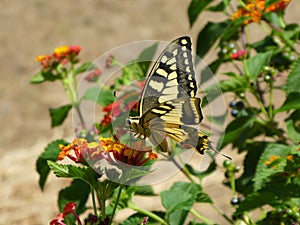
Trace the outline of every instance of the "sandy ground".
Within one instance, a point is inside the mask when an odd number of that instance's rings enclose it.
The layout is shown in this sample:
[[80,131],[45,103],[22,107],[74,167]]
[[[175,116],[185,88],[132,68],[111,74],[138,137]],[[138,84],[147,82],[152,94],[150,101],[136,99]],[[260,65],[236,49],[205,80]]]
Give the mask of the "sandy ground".
[[[21,1],[15,0],[2,0],[0,10],[0,42],[1,46],[0,57],[1,78],[0,87],[0,123],[2,127],[0,138],[0,179],[1,183],[0,192],[1,199],[0,210],[0,225],[9,224],[29,224],[33,225],[46,224],[57,214],[56,201],[57,192],[70,181],[60,179],[50,176],[44,192],[41,192],[37,184],[38,176],[35,170],[35,161],[49,141],[59,138],[72,136],[72,126],[70,118],[61,128],[50,129],[49,107],[58,107],[68,102],[59,84],[51,83],[35,86],[28,83],[30,79],[40,66],[35,62],[35,56],[45,53],[51,53],[53,48],[62,45],[78,45],[83,47],[81,58],[87,61],[92,61],[114,47],[131,42],[143,40],[162,40],[169,41],[179,36],[189,34],[196,41],[197,33],[207,20],[213,17],[210,13],[196,22],[195,27],[190,31],[186,12],[190,1],[156,0],[125,1],[107,0],[78,0],[52,1],[30,0]],[[221,185],[223,178],[221,169],[205,181],[205,187],[215,200],[220,208],[230,213],[230,191]],[[208,205],[199,205],[198,210],[220,224],[226,224]],[[299,1],[294,1],[289,8],[288,20],[299,21],[299,16],[296,12],[300,6]],[[171,184],[173,180],[179,180],[183,178],[180,175],[155,187],[157,193]],[[161,207],[159,200],[154,198],[150,203],[148,199],[146,209]],[[118,219],[124,218],[125,212]],[[137,200],[142,204],[144,200]]]

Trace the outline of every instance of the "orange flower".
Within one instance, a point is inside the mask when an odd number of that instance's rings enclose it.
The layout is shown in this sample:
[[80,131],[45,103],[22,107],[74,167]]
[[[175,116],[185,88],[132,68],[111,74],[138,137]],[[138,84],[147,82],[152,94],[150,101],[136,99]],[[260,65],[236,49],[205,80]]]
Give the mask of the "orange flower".
[[231,19],[234,20],[243,17],[248,17],[250,18],[244,21],[244,25],[246,25],[252,22],[260,22],[261,19],[264,12],[276,12],[285,9],[291,0],[283,0],[276,2],[269,6],[265,9],[265,0],[249,0],[246,4],[245,6],[241,7],[238,8],[236,12],[232,15]]
[[[88,143],[84,138],[78,138],[74,139],[72,144],[65,145],[59,145],[61,151],[59,154],[58,159],[61,160],[65,158],[66,156],[75,162],[83,162],[87,161],[90,162],[97,161],[101,159],[105,159],[113,164],[117,161],[115,160],[125,163],[125,164],[141,166],[150,160],[157,159],[158,157],[157,153],[153,152],[152,151],[151,147],[143,146],[142,142],[138,142],[133,143],[133,148],[130,147],[121,143],[117,139],[109,137],[110,138],[100,138],[100,143],[94,142]],[[72,155],[71,153],[75,153]]]
[[290,2],[292,0],[282,0],[277,2],[276,2],[271,5],[270,6],[266,8],[266,12],[274,12],[282,10],[286,8]]
[[269,160],[265,161],[265,165],[268,166],[269,166],[276,160],[281,158],[281,157],[277,155],[278,156],[270,156]]
[[290,161],[294,160],[293,159],[293,155],[289,155],[285,157]]

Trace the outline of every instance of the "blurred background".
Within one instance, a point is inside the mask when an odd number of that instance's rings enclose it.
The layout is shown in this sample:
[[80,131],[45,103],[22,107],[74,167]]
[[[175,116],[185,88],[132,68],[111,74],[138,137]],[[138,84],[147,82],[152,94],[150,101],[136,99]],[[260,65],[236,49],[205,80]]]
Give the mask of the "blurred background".
[[[56,83],[48,83],[41,85],[33,85],[28,82],[34,74],[39,70],[40,66],[34,59],[38,55],[51,53],[55,47],[63,45],[78,45],[82,47],[80,56],[83,61],[92,61],[103,54],[120,45],[141,40],[155,40],[170,41],[179,36],[190,35],[195,43],[199,31],[213,15],[208,13],[201,17],[191,30],[188,22],[187,11],[190,1],[158,0],[123,1],[109,0],[77,0],[53,1],[31,0],[22,1],[12,0],[2,0],[0,10],[0,43],[1,47],[0,56],[1,79],[0,86],[0,123],[2,127],[0,138],[0,179],[1,183],[0,192],[1,199],[0,210],[0,224],[47,224],[57,213],[56,199],[58,191],[68,184],[68,180],[58,179],[51,175],[42,193],[38,186],[38,175],[35,171],[35,161],[49,141],[72,136],[72,129],[71,116],[60,128],[50,129],[49,107],[57,107],[68,103],[60,84]],[[226,199],[226,191],[218,189],[223,179],[223,172],[205,180],[205,188],[212,195],[213,199],[220,198],[219,206],[223,211],[230,210],[229,206],[230,197]],[[299,12],[300,2],[293,0],[287,10],[287,21],[299,21]],[[209,218],[214,218],[216,214],[210,213],[210,209],[202,205],[198,208]],[[152,202],[147,202],[147,208],[161,207],[158,198]],[[157,185],[156,190],[160,190],[164,187]],[[166,181],[164,185],[172,184],[172,181]],[[221,217],[218,223],[225,224]],[[205,61],[209,63],[209,56]],[[221,16],[216,20],[222,20]]]

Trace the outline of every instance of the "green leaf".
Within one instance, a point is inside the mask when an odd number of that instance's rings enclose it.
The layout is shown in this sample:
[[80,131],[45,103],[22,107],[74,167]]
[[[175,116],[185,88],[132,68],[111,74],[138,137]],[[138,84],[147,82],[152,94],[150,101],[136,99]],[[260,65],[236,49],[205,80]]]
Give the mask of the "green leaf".
[[51,118],[51,127],[55,127],[61,125],[67,117],[68,113],[72,107],[72,105],[70,104],[66,105],[65,105],[58,108],[50,108],[49,111]]
[[138,186],[134,188],[136,188],[135,193],[136,195],[147,196],[155,196],[156,194],[154,192],[152,187],[148,185],[146,186]]
[[[177,217],[174,215],[179,214],[186,215],[184,211],[189,211],[195,202],[205,202],[212,203],[212,202],[208,195],[203,191],[201,186],[197,184],[193,183],[183,182],[175,182],[172,187],[168,190],[161,192],[161,198],[163,206],[166,208],[169,214],[174,213],[173,218]],[[180,196],[180,198],[177,197]]]
[[265,7],[266,8],[271,5],[275,3],[281,1],[279,0],[266,0]]
[[244,195],[251,193],[253,190],[253,180],[257,167],[258,162],[268,143],[266,142],[260,142],[256,141],[256,142],[247,143],[244,149],[248,151],[244,159],[243,163],[244,167],[242,176],[237,179],[236,180],[236,188],[238,192],[243,194]]
[[30,83],[35,84],[43,83],[44,82],[49,81],[53,81],[61,79],[61,76],[57,75],[55,75],[51,72],[53,71],[40,71],[34,75],[30,81]]
[[75,212],[79,215],[83,213],[86,209],[86,203],[88,199],[90,192],[90,186],[85,182],[81,180],[77,179],[72,182],[71,185],[63,189],[59,192],[58,200],[59,210],[62,212],[66,204],[70,202],[76,202],[76,207]]
[[238,38],[238,34],[240,33],[239,29],[241,28],[243,24],[248,18],[244,17],[241,17],[241,18],[234,20],[228,21],[228,22],[223,30],[221,34],[221,38],[220,43],[225,42],[233,39],[237,39]]
[[36,162],[36,169],[40,176],[39,181],[39,185],[42,190],[43,190],[44,186],[48,176],[50,169],[47,163],[48,160],[52,161],[56,161],[59,153],[60,151],[59,144],[66,145],[69,143],[62,139],[61,140],[57,140],[50,143],[48,145],[45,149],[43,153],[39,156]]
[[[208,65],[209,68],[213,74],[215,74],[220,66],[221,66],[223,62],[221,58],[217,58],[217,59]],[[203,79],[202,76],[201,79]],[[199,82],[202,83],[202,82],[203,81]]]
[[[291,147],[280,144],[273,143],[268,145],[261,156],[257,166],[255,176],[253,180],[254,180],[254,190],[258,190],[262,188],[267,181],[269,177],[270,177],[276,173],[281,172],[283,171],[286,163],[286,157],[291,151]],[[265,163],[268,161],[270,162],[270,157],[272,157],[273,156],[277,156],[281,157],[273,161],[274,166],[272,166],[272,163],[268,168]]]
[[189,6],[188,11],[188,15],[189,19],[190,27],[192,27],[197,18],[200,14],[205,8],[207,5],[211,3],[211,0],[192,0]]
[[[145,215],[144,215],[140,213],[136,213],[130,216],[125,220],[118,225],[131,225],[135,224],[133,225],[138,224],[136,225],[141,224],[141,225],[144,223],[140,223],[144,220]],[[148,219],[148,221],[151,221],[151,219]]]
[[300,58],[299,56],[298,59],[294,62],[293,67],[290,73],[289,73],[286,85],[286,91],[288,94],[298,92],[300,92]]
[[87,89],[82,98],[82,99],[89,100],[90,100],[104,107],[114,102],[115,99],[114,92],[113,90],[105,90],[98,87],[95,87]]
[[252,57],[246,60],[246,64],[245,71],[247,71],[253,81],[256,81],[258,76],[261,72],[264,66],[270,65],[269,64],[271,59],[272,53],[270,50],[269,52],[261,53],[259,53]]
[[287,131],[288,133],[288,137],[294,141],[294,142],[298,142],[300,139],[300,110],[296,110],[289,116],[288,120],[284,121],[286,122]]
[[185,221],[188,214],[188,211],[183,209],[177,209],[179,210],[172,211],[169,215],[169,224],[172,225],[183,225]]
[[223,140],[221,148],[223,148],[230,143],[237,145],[241,143],[244,143],[245,145],[245,139],[247,139],[247,137],[244,133],[244,135],[242,135],[245,131],[246,133],[250,131],[254,121],[255,117],[243,116],[238,118],[237,118],[230,123],[226,128],[225,134]]
[[200,180],[209,175],[213,172],[214,172],[216,168],[216,164],[215,161],[212,161],[212,162],[206,170],[207,171],[203,171],[195,170],[190,164],[186,164],[186,167],[190,173],[199,179],[200,179]]
[[255,192],[245,197],[247,198],[245,198],[239,205],[239,206],[234,214],[235,215],[239,215],[246,211],[248,212],[252,210],[265,205],[274,203],[277,199],[275,194],[271,192],[265,192],[259,193]]
[[84,72],[94,70],[98,68],[94,63],[90,62],[85,62],[75,69],[75,75],[77,75]]
[[147,73],[150,65],[151,65],[152,61],[158,46],[158,43],[156,43],[150,46],[151,47],[146,48],[143,50],[135,61],[136,61],[141,69],[142,73],[146,76]]
[[215,12],[219,12],[224,11],[226,7],[227,7],[230,2],[230,0],[224,0],[222,1],[216,5],[208,7],[207,10],[210,11]]
[[286,111],[289,111],[295,109],[300,109],[300,92],[290,92],[287,97],[285,101],[281,107],[276,110],[275,109],[275,113]]
[[76,179],[80,179],[84,181],[94,188],[95,190],[99,190],[98,189],[97,179],[99,175],[91,168],[89,167],[79,167],[72,165],[64,165],[53,162],[48,160],[47,162],[50,168],[54,173],[57,177],[71,178]]
[[220,37],[224,31],[227,25],[227,22],[213,23],[215,22],[208,22],[198,35],[197,41],[197,45],[196,54],[201,58],[203,58],[206,54]]
[[[163,206],[166,208],[169,213],[170,213],[176,210],[181,209],[189,210],[191,208],[195,201],[192,195],[183,191],[177,190],[167,190],[162,192],[161,193],[161,197]],[[180,198],[177,197],[180,196]]]

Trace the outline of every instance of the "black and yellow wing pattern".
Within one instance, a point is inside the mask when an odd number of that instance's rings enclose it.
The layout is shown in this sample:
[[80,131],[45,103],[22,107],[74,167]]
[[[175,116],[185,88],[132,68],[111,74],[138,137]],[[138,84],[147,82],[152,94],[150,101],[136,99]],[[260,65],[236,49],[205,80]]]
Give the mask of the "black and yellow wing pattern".
[[139,104],[138,116],[129,118],[129,123],[131,128],[137,135],[149,138],[152,143],[162,152],[170,152],[166,139],[167,135],[184,147],[189,148],[193,147],[202,155],[209,146],[208,136],[200,132],[195,128],[190,125],[198,125],[203,119],[201,108],[201,99],[196,96],[197,90],[197,86],[192,58],[191,47],[191,39],[186,36],[177,39],[168,44],[159,57],[148,76],[145,85]]

